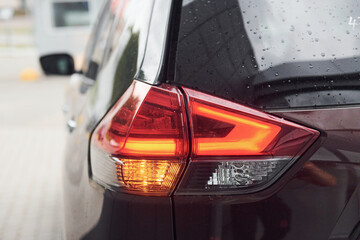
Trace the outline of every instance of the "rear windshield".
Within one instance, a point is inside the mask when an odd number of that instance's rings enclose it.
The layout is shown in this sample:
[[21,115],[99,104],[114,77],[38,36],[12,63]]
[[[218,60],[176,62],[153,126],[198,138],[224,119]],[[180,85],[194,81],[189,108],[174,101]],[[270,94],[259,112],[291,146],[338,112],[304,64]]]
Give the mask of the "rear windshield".
[[175,81],[181,84],[258,108],[290,108],[340,105],[360,103],[360,6],[357,0],[296,0],[292,1],[286,0],[183,0],[180,23],[175,70]]
[[54,2],[53,5],[53,26],[56,27],[67,27],[88,26],[90,23],[89,11],[88,2],[86,1],[77,1],[75,2]]

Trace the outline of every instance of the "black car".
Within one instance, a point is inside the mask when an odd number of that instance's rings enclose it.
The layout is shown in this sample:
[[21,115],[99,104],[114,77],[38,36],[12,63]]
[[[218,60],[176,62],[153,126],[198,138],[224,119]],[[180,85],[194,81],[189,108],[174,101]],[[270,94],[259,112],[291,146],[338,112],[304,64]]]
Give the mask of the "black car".
[[[66,116],[69,131],[64,166],[64,239],[151,239],[155,240],[295,239],[358,239],[360,235],[360,194],[359,190],[360,168],[360,2],[353,0],[290,1],[251,0],[106,0],[87,47],[84,65],[79,73],[73,74]],[[73,73],[73,64],[70,55],[60,60],[66,59],[69,73]]]

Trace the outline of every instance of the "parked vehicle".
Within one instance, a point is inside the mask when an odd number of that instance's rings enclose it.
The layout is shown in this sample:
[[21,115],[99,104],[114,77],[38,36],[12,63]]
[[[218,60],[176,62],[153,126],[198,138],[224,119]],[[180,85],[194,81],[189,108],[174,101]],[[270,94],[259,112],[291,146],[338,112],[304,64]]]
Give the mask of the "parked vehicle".
[[356,0],[336,1],[297,1],[189,0],[177,1],[161,0],[115,1],[107,0],[89,43],[82,71],[73,75],[66,117],[69,130],[64,167],[64,239],[174,239],[178,240],[201,239],[358,239],[360,235],[359,201],[360,155],[360,107],[359,20],[360,6]]
[[[81,64],[82,54],[89,37],[92,25],[96,21],[98,13],[103,2],[102,0],[36,0],[34,4],[35,39],[41,66],[43,70],[46,74],[56,73],[55,67],[65,75],[74,70],[71,66],[66,65],[66,61],[74,61],[68,58],[74,58],[77,65]],[[55,62],[59,66],[54,66]],[[59,59],[63,59],[61,62]]]

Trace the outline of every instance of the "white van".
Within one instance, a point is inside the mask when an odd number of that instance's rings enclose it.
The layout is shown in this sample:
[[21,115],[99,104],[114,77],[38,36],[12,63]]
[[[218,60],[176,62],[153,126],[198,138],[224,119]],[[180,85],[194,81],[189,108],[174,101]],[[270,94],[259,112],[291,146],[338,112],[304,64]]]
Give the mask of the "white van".
[[[91,27],[96,20],[99,11],[104,0],[36,0],[34,4],[35,30],[35,39],[40,59],[41,66],[46,74],[50,73],[47,66],[51,66],[52,55],[57,58],[62,57],[74,57],[75,67],[76,69],[81,63],[83,54],[91,31]],[[66,65],[64,69],[66,70]]]

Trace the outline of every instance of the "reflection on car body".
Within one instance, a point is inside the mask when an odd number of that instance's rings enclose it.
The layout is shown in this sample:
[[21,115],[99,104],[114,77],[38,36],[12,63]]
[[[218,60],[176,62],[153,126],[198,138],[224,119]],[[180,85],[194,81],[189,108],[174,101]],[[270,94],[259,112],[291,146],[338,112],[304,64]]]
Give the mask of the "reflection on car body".
[[75,76],[80,80],[71,90],[75,97],[70,100],[67,118],[76,122],[76,126],[68,135],[64,172],[65,237],[69,239],[326,239],[355,239],[359,237],[359,194],[360,124],[357,120],[360,113],[358,34],[354,15],[360,6],[355,0],[318,2],[304,1],[269,1],[215,0],[169,1],[165,0],[123,1],[107,0],[87,47],[83,70]]

